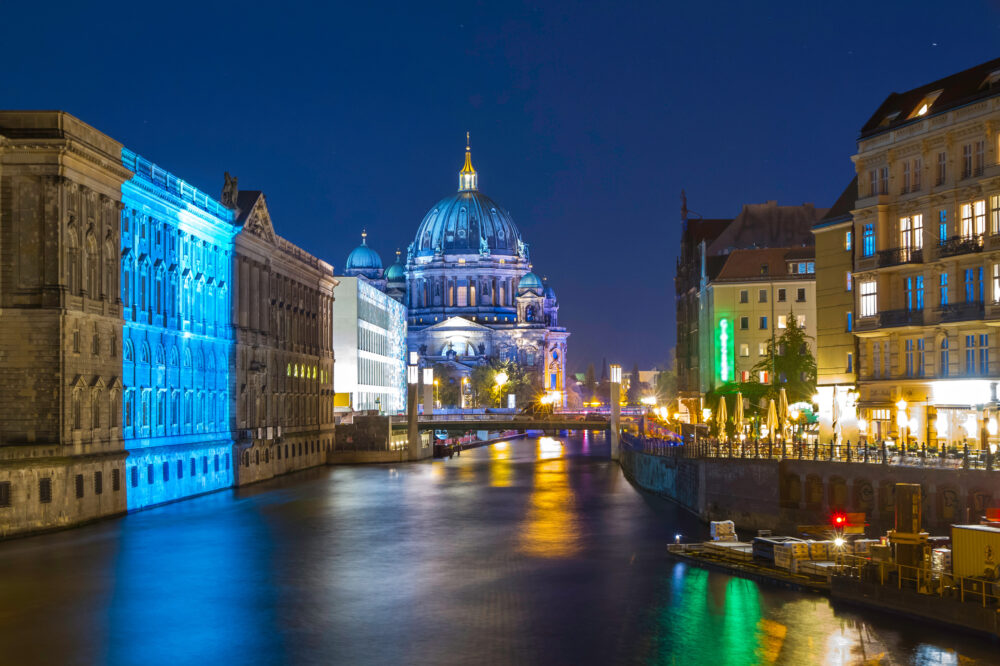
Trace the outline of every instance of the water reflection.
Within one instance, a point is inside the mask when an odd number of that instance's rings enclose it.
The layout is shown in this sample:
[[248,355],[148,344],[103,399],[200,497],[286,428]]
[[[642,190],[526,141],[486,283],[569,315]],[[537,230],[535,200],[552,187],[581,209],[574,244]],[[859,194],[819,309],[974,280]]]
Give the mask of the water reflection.
[[890,616],[833,607],[826,598],[775,588],[667,560],[664,547],[679,532],[694,539],[705,527],[669,502],[637,492],[608,459],[604,435],[516,440],[423,464],[322,469],[137,514],[68,532],[0,544],[0,653],[4,663],[259,663],[440,664],[499,663],[558,664],[676,663],[681,664],[996,663],[996,649],[991,643]]
[[520,531],[520,552],[536,557],[549,558],[567,558],[576,555],[580,548],[580,528],[574,505],[574,496],[569,483],[567,460],[559,457],[563,452],[563,442],[550,437],[541,437],[537,444],[537,457],[541,462],[534,465],[534,475],[527,513]]

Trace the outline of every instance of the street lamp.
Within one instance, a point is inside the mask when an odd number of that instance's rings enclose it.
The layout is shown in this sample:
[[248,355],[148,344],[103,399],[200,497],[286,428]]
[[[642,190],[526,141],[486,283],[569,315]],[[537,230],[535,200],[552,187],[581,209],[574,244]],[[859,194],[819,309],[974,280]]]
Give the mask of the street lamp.
[[498,389],[504,385],[508,380],[508,376],[505,372],[501,371],[495,375],[495,382]]
[[436,406],[439,406],[439,382],[438,378],[433,380],[434,390],[434,401]]

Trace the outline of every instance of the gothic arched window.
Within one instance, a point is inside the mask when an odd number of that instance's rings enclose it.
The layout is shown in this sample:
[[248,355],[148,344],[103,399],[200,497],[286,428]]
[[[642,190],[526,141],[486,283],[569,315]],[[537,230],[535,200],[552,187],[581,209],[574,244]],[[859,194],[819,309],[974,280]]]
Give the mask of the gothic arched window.
[[85,287],[89,296],[94,299],[100,297],[100,260],[97,243],[93,233],[88,232],[86,239],[86,256],[85,260],[87,280]]
[[133,346],[130,340],[126,340],[123,347],[123,362],[134,362],[134,353]]

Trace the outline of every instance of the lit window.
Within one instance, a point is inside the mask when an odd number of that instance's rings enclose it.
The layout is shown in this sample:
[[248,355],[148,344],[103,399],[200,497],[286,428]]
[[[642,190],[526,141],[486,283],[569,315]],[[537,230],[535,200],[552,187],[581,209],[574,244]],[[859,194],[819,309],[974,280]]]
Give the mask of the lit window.
[[787,315],[777,315],[777,329],[785,329],[787,326]]
[[849,332],[853,331],[853,313],[849,310],[846,314],[846,331]]
[[767,356],[767,343],[761,341],[758,345],[758,356]]
[[846,273],[846,291],[852,291],[852,274],[849,270]]
[[798,314],[796,317],[796,326],[801,329],[804,329],[806,325],[806,315],[802,314]]
[[739,355],[742,357],[749,357],[749,345],[746,343],[741,343],[739,349]]
[[875,251],[875,239],[874,224],[865,224],[863,227],[863,244],[862,253],[864,257],[869,257],[874,255]]
[[844,247],[845,251],[850,251],[852,248],[852,231],[846,231],[845,234]]
[[878,311],[877,306],[877,283],[873,280],[868,281],[863,281],[860,285],[861,313],[861,317],[871,317],[876,315]]

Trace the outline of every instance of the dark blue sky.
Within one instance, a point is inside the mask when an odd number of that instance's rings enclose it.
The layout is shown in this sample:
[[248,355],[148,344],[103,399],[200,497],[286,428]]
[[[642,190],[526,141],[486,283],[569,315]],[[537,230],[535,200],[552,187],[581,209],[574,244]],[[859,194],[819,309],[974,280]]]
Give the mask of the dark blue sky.
[[0,108],[63,108],[202,189],[218,195],[224,169],[238,176],[242,189],[264,189],[278,232],[341,269],[363,226],[388,265],[397,246],[405,250],[426,210],[457,187],[466,130],[470,130],[481,189],[510,210],[529,245],[537,273],[548,276],[561,301],[560,320],[571,330],[569,361],[574,369],[603,358],[648,366],[666,359],[675,339],[672,290],[681,188],[687,188],[690,208],[708,217],[735,216],[743,202],[831,204],[850,178],[856,131],[890,91],[907,89],[1000,55],[1000,1],[970,2],[838,2],[823,12],[807,2],[679,3],[460,2],[452,3],[221,3],[11,3],[3,8],[5,67],[0,79]]

